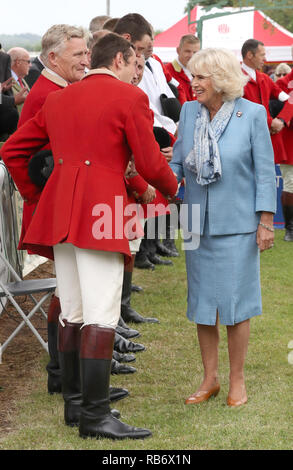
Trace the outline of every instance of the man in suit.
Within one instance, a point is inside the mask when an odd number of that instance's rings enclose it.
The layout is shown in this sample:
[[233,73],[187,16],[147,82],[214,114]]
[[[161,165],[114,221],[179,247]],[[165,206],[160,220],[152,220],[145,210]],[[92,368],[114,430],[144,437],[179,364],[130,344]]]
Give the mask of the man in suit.
[[[65,407],[67,414],[75,411],[81,437],[92,436],[117,439],[130,438],[143,438],[150,435],[150,431],[129,426],[111,416],[109,405],[109,383],[115,330],[119,317],[124,262],[131,257],[126,229],[128,218],[125,209],[128,200],[124,180],[124,174],[130,158],[134,154],[136,169],[148,183],[157,188],[166,196],[173,197],[177,190],[177,181],[161,153],[153,135],[153,119],[145,93],[129,84],[135,74],[136,56],[129,42],[115,34],[109,33],[94,46],[92,54],[92,70],[78,83],[50,95],[37,115],[18,130],[4,147],[1,154],[23,196],[30,203],[40,200],[23,244],[38,251],[43,245],[53,249],[62,310],[59,332],[59,348],[61,360]],[[26,171],[32,148],[37,151],[50,141],[54,157],[54,170],[40,197],[40,190],[30,182]],[[72,376],[79,375],[79,345],[80,343],[81,395],[76,388],[76,382]],[[123,207],[117,210],[116,196],[120,196]]]
[[18,114],[16,106],[24,102],[26,93],[26,89],[19,91],[14,97],[12,89],[11,62],[10,56],[6,53],[0,50],[0,147],[2,142],[6,140],[8,136],[14,132],[17,126],[18,118]]
[[193,35],[189,34],[181,37],[179,45],[176,50],[177,50],[178,57],[172,62],[166,64],[165,66],[166,68],[173,78],[177,80],[181,85],[184,91],[184,92],[179,98],[182,105],[186,101],[191,101],[195,99],[194,94],[192,90],[191,84],[192,76],[190,71],[188,70],[187,65],[193,54],[200,50],[200,39]]
[[[26,99],[29,89],[29,87],[27,83],[24,78],[28,73],[30,66],[30,56],[27,50],[23,48],[19,47],[14,47],[7,52],[11,59],[11,72],[13,80],[12,84],[12,88],[14,96],[18,93],[23,89],[26,89],[26,93],[24,95]],[[20,116],[23,105],[23,103],[17,106],[18,112]]]
[[25,80],[31,89],[33,85],[39,77],[41,73],[45,66],[44,65],[40,56],[35,56],[31,62],[31,65],[28,73],[26,77],[25,76]]

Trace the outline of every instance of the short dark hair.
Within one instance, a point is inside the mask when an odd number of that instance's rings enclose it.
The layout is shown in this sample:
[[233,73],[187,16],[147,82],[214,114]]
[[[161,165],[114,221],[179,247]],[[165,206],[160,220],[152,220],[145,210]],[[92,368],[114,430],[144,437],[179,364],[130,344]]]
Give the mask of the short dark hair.
[[115,57],[116,57],[117,53],[121,52],[126,63],[128,63],[129,58],[132,56],[134,49],[131,43],[119,35],[115,33],[108,33],[100,39],[95,43],[92,50],[91,61],[91,67],[92,69],[104,67],[108,67],[112,64]]
[[242,46],[241,52],[243,59],[244,59],[249,51],[250,51],[255,55],[259,45],[264,46],[264,43],[258,40],[254,39],[247,39]]
[[130,34],[131,38],[131,42],[134,43],[141,40],[144,35],[149,35],[151,38],[153,34],[151,26],[143,16],[139,14],[135,13],[130,13],[119,19],[113,31],[120,35],[125,34]]

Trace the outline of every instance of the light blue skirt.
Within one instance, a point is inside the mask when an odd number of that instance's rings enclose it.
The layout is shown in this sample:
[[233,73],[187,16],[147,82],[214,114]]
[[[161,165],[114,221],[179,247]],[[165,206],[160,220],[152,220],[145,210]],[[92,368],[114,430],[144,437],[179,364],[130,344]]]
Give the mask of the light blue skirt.
[[256,241],[256,232],[244,234],[213,236],[209,236],[208,215],[206,213],[204,233],[200,238],[200,244],[198,250],[189,250],[185,251],[188,286],[188,303],[187,316],[189,320],[199,324],[210,325],[215,325],[218,310],[220,323],[224,325],[234,325],[262,313],[260,277],[260,260],[259,251]]

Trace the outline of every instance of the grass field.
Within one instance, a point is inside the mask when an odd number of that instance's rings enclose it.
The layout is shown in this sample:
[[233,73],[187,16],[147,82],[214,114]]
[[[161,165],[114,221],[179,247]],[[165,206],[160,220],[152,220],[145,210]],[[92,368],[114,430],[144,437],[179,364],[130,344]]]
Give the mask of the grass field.
[[77,428],[68,428],[63,423],[63,405],[61,395],[49,396],[46,392],[46,371],[47,356],[43,352],[34,380],[34,390],[29,399],[19,403],[14,422],[16,429],[0,439],[0,449],[17,449],[134,450],[188,450],[293,449],[293,365],[288,360],[288,343],[293,340],[293,244],[283,241],[284,232],[277,229],[275,247],[261,255],[263,306],[263,315],[251,320],[251,336],[246,368],[246,382],[249,401],[247,405],[236,409],[231,409],[225,405],[228,388],[228,359],[225,327],[221,327],[220,362],[220,372],[221,390],[218,396],[208,402],[193,406],[184,406],[184,399],[195,390],[202,378],[202,369],[199,349],[196,336],[196,326],[186,319],[186,279],[184,255],[174,260],[174,267],[159,267],[153,272],[135,270],[134,283],[144,286],[144,294],[133,294],[132,304],[142,315],[159,317],[160,324],[147,324],[137,326],[142,336],[134,341],[145,344],[147,350],[136,355],[136,374],[111,376],[111,385],[127,388],[130,392],[129,397],[114,404],[120,411],[124,421],[137,426],[147,427],[153,431],[153,437],[142,441],[80,440]]

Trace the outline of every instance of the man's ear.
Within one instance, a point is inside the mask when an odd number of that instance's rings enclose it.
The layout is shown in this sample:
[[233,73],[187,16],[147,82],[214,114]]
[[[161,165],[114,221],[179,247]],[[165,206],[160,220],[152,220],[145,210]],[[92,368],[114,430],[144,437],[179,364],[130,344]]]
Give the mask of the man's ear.
[[131,42],[131,35],[128,33],[123,33],[121,36],[125,39]]
[[246,56],[250,61],[252,59],[254,55],[252,51],[248,51],[246,55]]
[[121,67],[125,62],[123,57],[123,53],[122,52],[118,52],[115,57],[114,60],[114,64],[116,68],[120,69]]
[[56,66],[57,64],[57,55],[54,51],[50,51],[52,52],[49,52],[48,56],[48,60],[49,64]]

